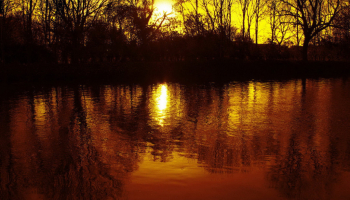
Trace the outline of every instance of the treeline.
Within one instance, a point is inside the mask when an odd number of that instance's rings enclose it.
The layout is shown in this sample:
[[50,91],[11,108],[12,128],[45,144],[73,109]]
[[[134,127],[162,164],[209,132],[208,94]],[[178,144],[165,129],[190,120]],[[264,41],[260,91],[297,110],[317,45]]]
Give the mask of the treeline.
[[[137,61],[152,60],[185,60],[229,58],[234,59],[304,59],[348,59],[350,44],[350,9],[349,0],[193,0],[176,0],[173,9],[173,13],[158,12],[154,0],[2,0],[1,37],[1,61],[8,63],[81,63]],[[269,28],[268,38],[263,44],[259,44],[259,30]],[[238,19],[240,25],[234,25]]]

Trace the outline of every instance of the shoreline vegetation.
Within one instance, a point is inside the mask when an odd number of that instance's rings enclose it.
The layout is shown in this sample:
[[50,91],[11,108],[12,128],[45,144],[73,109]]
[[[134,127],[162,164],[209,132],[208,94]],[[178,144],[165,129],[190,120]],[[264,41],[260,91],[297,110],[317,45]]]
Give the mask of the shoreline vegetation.
[[[117,1],[113,0],[44,0],[24,0],[19,2],[11,0],[0,0],[0,57],[1,63],[13,64],[18,63],[32,65],[31,63],[62,63],[80,66],[86,63],[113,62],[125,62],[122,66],[131,66],[136,65],[125,61],[155,61],[162,60],[203,61],[204,65],[219,66],[220,64],[211,65],[212,57],[216,60],[232,59],[251,60],[254,64],[255,60],[279,60],[292,61],[296,60],[311,61],[317,60],[328,61],[349,61],[350,43],[350,6],[348,1],[340,0],[208,0],[181,0],[167,1],[173,9],[161,12],[154,0]],[[70,74],[80,70],[79,66],[72,68],[64,65],[55,65],[55,68],[64,68],[64,72]],[[101,69],[116,71],[103,63]],[[137,68],[142,73],[153,69],[152,65],[147,70]],[[47,67],[43,66],[40,71],[45,71]],[[179,65],[172,62],[171,66]],[[176,67],[176,72],[182,71]],[[185,67],[190,64],[182,63]],[[211,72],[209,68],[204,71]],[[210,60],[208,65],[205,60]],[[83,72],[88,74],[93,72]]]
[[83,84],[96,83],[144,83],[167,82],[192,83],[204,83],[215,82],[219,83],[235,81],[260,80],[264,81],[309,78],[323,78],[342,77],[347,78],[350,74],[350,63],[339,61],[310,61],[306,62],[302,61],[252,61],[230,60],[210,60],[206,61],[179,61],[135,62],[113,63],[85,64],[70,65],[66,64],[29,64],[25,65],[17,64],[7,64],[0,68],[0,83],[3,85],[15,84],[58,83],[79,83]]

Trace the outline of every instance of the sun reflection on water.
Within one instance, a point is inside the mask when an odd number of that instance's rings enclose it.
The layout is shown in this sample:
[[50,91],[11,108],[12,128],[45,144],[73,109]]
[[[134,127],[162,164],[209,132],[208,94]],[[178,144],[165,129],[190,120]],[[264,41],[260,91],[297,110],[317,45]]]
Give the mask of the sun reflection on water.
[[165,84],[158,84],[153,86],[149,88],[148,93],[149,98],[147,103],[149,111],[149,124],[154,130],[158,130],[161,132],[168,132],[172,130],[178,126],[183,117],[185,104],[183,98],[182,90],[179,84],[169,84],[163,83]]
[[160,94],[158,98],[157,97],[158,107],[161,114],[166,108],[167,106],[167,91],[168,93],[167,87],[166,85],[162,85],[157,89],[157,93]]
[[164,125],[164,121],[166,117],[166,112],[168,100],[168,86],[164,84],[160,84],[156,90],[156,91],[155,95],[157,96],[156,100],[157,104],[157,115],[156,120],[157,120],[159,125],[163,127]]

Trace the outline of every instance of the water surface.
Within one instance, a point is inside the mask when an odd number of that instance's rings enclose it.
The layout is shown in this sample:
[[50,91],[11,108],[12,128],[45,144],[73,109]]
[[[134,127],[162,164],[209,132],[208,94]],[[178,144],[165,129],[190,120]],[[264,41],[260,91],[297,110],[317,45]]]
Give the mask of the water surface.
[[243,82],[232,82],[227,84],[185,85],[174,83],[162,83],[150,85],[108,85],[90,86],[84,85],[45,87],[35,87],[28,89],[3,92],[0,98],[0,199],[192,199],[350,199],[350,132],[350,81],[345,79],[321,79],[319,80],[301,80],[262,82],[257,81]]

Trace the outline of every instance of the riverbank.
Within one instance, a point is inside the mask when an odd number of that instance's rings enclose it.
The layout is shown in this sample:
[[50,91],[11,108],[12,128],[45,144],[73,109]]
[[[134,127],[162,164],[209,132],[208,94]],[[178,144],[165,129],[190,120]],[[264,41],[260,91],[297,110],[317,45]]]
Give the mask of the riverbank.
[[239,80],[281,80],[299,78],[318,78],[341,77],[346,77],[350,75],[350,62],[313,62],[291,61],[231,61],[223,60],[219,61],[209,60],[211,61],[171,62],[131,62],[107,64],[91,64],[69,65],[56,64],[6,65],[0,68],[0,82],[4,84],[13,83],[67,82],[91,83],[98,82],[137,83],[147,83],[168,81],[173,82],[223,82]]

